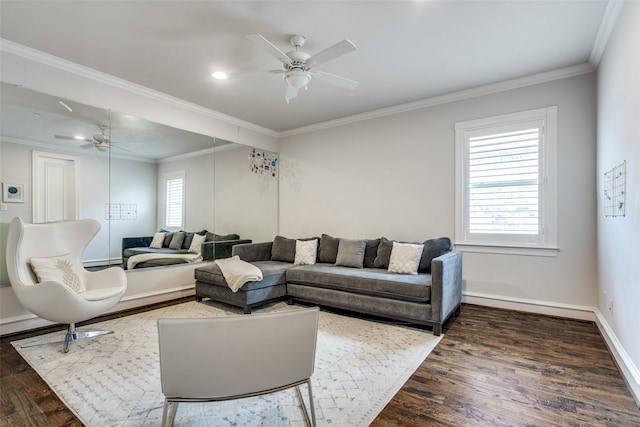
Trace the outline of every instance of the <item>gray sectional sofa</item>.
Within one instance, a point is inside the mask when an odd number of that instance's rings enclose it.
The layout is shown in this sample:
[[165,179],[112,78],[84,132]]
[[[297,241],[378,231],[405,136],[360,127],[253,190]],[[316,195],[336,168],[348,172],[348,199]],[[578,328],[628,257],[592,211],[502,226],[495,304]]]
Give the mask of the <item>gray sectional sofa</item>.
[[[232,252],[232,247],[237,244],[251,243],[252,241],[248,239],[240,239],[240,235],[234,234],[222,235],[211,233],[206,230],[195,232],[189,232],[185,231],[173,232],[162,230],[158,231],[166,234],[161,248],[151,248],[150,245],[154,236],[132,237],[126,237],[122,239],[122,264],[124,269],[127,269],[128,260],[131,256],[150,253],[163,254],[185,254],[189,252],[189,248],[194,234],[206,235],[205,240],[201,247],[201,252],[203,260],[211,260],[230,257]],[[162,266],[184,263],[187,263],[184,260],[172,258],[158,258],[137,264],[135,268],[140,268]],[[175,236],[176,241],[173,240]]]
[[[207,298],[243,308],[245,313],[250,313],[253,306],[269,301],[286,298],[290,304],[298,301],[395,319],[432,327],[434,335],[440,335],[443,323],[460,308],[462,283],[462,253],[452,250],[449,238],[432,239],[424,242],[415,274],[397,273],[397,262],[393,261],[394,241],[384,238],[360,241],[336,238],[323,234],[321,238],[301,239],[306,240],[319,239],[315,263],[301,265],[295,264],[296,240],[277,236],[272,242],[235,245],[231,252],[261,269],[264,280],[245,283],[235,294],[230,290],[219,267],[214,263],[208,263],[195,269],[196,301]],[[352,250],[346,255],[346,248],[350,246]]]

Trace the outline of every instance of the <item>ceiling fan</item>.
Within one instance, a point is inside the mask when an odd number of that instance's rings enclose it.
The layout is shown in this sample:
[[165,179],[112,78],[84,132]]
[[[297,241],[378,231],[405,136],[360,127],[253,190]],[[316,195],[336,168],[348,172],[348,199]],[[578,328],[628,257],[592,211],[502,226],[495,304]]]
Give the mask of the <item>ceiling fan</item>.
[[299,89],[308,85],[312,78],[316,78],[346,89],[353,90],[360,84],[356,81],[315,69],[313,68],[357,49],[355,44],[346,39],[313,55],[307,53],[300,50],[305,44],[306,38],[300,35],[294,35],[289,39],[294,50],[285,53],[263,36],[259,34],[251,34],[246,37],[257,46],[273,56],[284,64],[284,68],[280,70],[272,70],[267,72],[283,74],[287,85],[285,97],[287,103],[298,95]]
[[115,142],[110,140],[110,137],[105,133],[108,127],[104,125],[98,124],[99,130],[100,128],[100,133],[93,134],[91,138],[85,138],[80,136],[76,136],[54,135],[54,138],[59,139],[82,141],[90,142],[79,147],[87,149],[95,148],[101,151],[106,151],[111,147],[119,149],[125,151],[130,151],[120,147],[113,145],[116,144],[120,144],[120,142]]

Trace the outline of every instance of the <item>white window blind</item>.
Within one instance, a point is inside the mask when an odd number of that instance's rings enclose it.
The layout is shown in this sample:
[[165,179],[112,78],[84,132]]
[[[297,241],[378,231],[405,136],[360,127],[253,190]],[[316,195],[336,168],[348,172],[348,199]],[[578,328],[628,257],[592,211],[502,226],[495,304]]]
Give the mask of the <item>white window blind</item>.
[[531,234],[540,234],[540,154],[542,129],[538,126],[534,127],[504,133],[490,134],[469,138],[469,182],[468,233]]
[[166,227],[183,227],[184,211],[184,173],[182,173],[167,175],[165,179],[165,202],[166,206],[165,217],[165,223]]
[[456,245],[464,250],[464,246],[486,247],[555,249],[556,243],[556,126],[557,106],[464,122],[456,123]]

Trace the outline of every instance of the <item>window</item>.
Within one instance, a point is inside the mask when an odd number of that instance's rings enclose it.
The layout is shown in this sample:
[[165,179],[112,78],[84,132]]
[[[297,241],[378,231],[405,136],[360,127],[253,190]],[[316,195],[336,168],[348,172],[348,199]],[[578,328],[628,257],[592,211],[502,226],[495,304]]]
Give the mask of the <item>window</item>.
[[557,106],[459,123],[455,124],[456,142],[456,245],[463,250],[489,252],[536,254],[554,256],[556,252],[556,165],[556,128]]
[[185,192],[185,175],[184,170],[167,174],[164,177],[165,199],[165,226],[179,228],[183,227],[184,220]]

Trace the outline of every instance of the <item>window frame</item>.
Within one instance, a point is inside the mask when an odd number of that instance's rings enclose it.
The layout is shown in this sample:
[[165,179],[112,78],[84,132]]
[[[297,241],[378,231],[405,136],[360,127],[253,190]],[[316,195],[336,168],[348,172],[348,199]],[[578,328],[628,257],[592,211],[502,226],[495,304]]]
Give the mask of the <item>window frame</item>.
[[[455,123],[455,153],[456,159],[455,174],[456,178],[455,189],[455,228],[454,243],[459,250],[470,252],[495,253],[547,256],[557,256],[557,240],[557,105],[536,109]],[[473,233],[469,232],[469,140],[479,134],[485,135],[498,134],[509,128],[515,128],[537,121],[542,124],[540,143],[539,169],[540,173],[539,204],[540,233],[534,235],[528,234]]]
[[[186,193],[186,172],[183,170],[179,171],[170,172],[163,174],[163,190],[164,212],[164,227],[168,229],[180,229],[184,228],[185,219]],[[182,191],[181,214],[181,220],[179,225],[169,225],[169,221],[170,217],[169,212],[169,206],[170,204],[168,190],[167,186],[169,181],[179,180],[178,179],[182,180]]]

